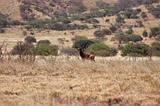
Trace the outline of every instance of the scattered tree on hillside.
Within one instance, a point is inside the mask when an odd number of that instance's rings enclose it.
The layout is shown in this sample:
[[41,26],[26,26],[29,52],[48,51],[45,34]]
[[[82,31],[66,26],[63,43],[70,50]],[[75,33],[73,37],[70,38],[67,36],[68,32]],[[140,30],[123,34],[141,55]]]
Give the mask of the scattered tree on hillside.
[[125,45],[122,49],[122,56],[149,56],[150,51],[150,47],[148,45],[144,44],[134,44],[133,43]]
[[142,37],[148,37],[148,32],[145,30],[144,30],[142,35],[144,36]]
[[116,22],[119,24],[123,24],[125,21],[124,15],[123,17],[121,14],[118,14],[116,18]]
[[134,32],[132,28],[133,27],[129,27],[128,31],[125,33],[129,34],[133,34]]
[[150,36],[152,37],[156,37],[156,36],[160,35],[160,27],[153,27],[155,28],[151,28],[151,32]]
[[27,36],[25,39],[25,43],[32,44],[32,43],[36,43],[37,41],[35,37],[31,36]]
[[107,35],[111,35],[111,31],[108,29],[104,29],[102,30],[98,30],[94,32],[94,36],[98,39],[102,39]]

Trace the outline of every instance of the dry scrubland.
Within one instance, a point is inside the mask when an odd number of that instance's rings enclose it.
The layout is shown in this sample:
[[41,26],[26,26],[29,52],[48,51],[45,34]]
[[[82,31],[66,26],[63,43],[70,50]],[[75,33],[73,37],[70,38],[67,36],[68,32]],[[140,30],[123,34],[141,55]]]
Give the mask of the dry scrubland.
[[84,61],[72,59],[67,60],[66,58],[62,59],[52,58],[48,58],[49,59],[42,58],[38,59],[35,63],[28,62],[12,61],[6,61],[0,62],[0,106],[160,106],[160,60],[154,61],[120,61],[98,60],[97,58],[96,62]]
[[[18,60],[6,60],[0,61],[0,106],[160,106],[160,58],[154,57],[152,61],[148,57],[142,58],[135,58],[121,57],[120,54],[118,56],[105,58],[100,57],[96,57],[96,62],[87,61],[83,61],[75,57],[67,57],[63,56],[55,57],[40,57],[34,62],[26,62]],[[94,28],[92,24],[84,23],[89,26],[90,29],[82,30],[62,31],[48,30],[44,30],[40,32],[36,29],[31,29],[34,34],[34,36],[38,41],[44,39],[49,39],[52,43],[60,47],[63,45],[57,40],[64,37],[65,41],[63,47],[65,48],[72,47],[73,43],[72,39],[78,36],[83,36],[89,39],[95,39],[94,32],[99,29],[109,28],[111,25],[116,23],[116,16],[105,16],[107,17],[96,18],[99,22],[99,28]],[[133,28],[134,34],[141,35],[144,30],[150,32],[150,28],[155,27],[159,27],[160,23],[160,19],[154,18],[143,5],[135,8],[135,9],[139,8],[148,15],[148,19],[144,20],[140,18],[138,20],[134,19],[125,19],[126,22],[122,31],[127,31],[129,26],[135,25],[137,22],[135,21],[142,21],[145,27],[137,28]],[[5,41],[8,43],[7,49],[10,51],[13,46],[15,46],[18,41],[22,41],[25,37],[23,33],[25,30],[29,36],[30,32],[23,26],[13,26],[9,28],[5,28],[5,33],[0,33],[0,44]],[[10,14],[10,19],[22,20],[20,16],[20,9],[19,11],[20,4],[15,0],[0,0],[0,11]],[[112,41],[111,39],[116,36],[114,32],[112,35],[108,36],[104,39],[104,43],[111,47],[118,48],[118,41]],[[82,0],[85,5],[88,9],[96,6],[95,0]],[[147,38],[141,42],[151,45],[151,43],[155,42],[155,39]],[[118,2],[117,0],[101,0],[111,4]],[[80,21],[72,21],[72,24],[85,25]],[[110,22],[106,22],[106,18],[110,20]]]

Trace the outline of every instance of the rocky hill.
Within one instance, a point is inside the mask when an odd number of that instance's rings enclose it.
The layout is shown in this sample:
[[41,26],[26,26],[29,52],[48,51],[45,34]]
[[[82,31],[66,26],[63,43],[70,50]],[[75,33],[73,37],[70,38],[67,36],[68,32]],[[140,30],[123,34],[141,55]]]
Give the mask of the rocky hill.
[[2,14],[6,14],[9,15],[10,18],[14,20],[32,20],[36,18],[37,19],[48,19],[57,17],[62,16],[67,16],[75,14],[78,14],[89,11],[95,11],[101,9],[105,9],[109,7],[117,7],[122,9],[127,7],[128,6],[141,4],[146,3],[157,2],[160,0],[127,0],[129,1],[123,0],[83,0],[1,0],[0,7],[0,11]]
[[44,19],[53,18],[57,16],[65,16],[71,14],[77,14],[93,9],[97,9],[99,5],[108,6],[108,4],[113,4],[117,3],[117,0],[112,0],[112,2],[108,1],[110,0],[104,0],[100,2],[102,3],[98,3],[98,1],[94,0],[1,0],[0,7],[0,11],[1,13],[9,15],[11,19],[18,20],[22,20],[20,19],[26,20],[30,20],[34,18]]

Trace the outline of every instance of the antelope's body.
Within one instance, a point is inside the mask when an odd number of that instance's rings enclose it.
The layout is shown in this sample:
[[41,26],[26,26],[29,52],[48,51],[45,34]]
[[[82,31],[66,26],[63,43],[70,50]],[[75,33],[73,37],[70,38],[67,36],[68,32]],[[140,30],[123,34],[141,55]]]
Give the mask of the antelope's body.
[[83,53],[85,52],[81,49],[79,49],[79,53],[81,58],[83,59],[81,60],[90,60],[95,61],[95,55],[86,53]]

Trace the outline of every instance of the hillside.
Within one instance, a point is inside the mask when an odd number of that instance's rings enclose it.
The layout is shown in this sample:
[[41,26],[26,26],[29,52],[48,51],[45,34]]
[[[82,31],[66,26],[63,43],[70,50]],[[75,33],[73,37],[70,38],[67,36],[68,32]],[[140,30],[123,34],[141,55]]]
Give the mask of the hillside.
[[[93,8],[97,8],[96,5],[97,0],[67,0],[69,1],[61,0],[1,0],[0,7],[0,12],[4,14],[8,14],[9,15],[11,19],[18,20],[31,18],[33,17],[41,19],[46,19],[55,17],[57,15],[65,15],[70,14],[76,12],[81,12],[89,10]],[[108,4],[112,4],[117,3],[117,0],[112,0],[112,2],[109,1],[111,0],[101,0]]]
[[0,106],[160,106],[160,44],[160,0],[0,0],[0,83]]
[[136,0],[128,0],[127,2],[123,0],[111,0],[113,1],[107,0],[1,0],[0,7],[0,12],[4,14],[8,14],[12,20],[31,20],[36,18],[37,19],[48,19],[57,17],[62,16],[67,16],[75,14],[79,14],[88,11],[93,11],[101,9],[105,9],[109,7],[114,6],[117,8],[122,8],[129,6],[129,8],[132,4],[132,6],[141,4],[154,2],[158,2],[158,0],[146,0],[142,1]]
[[21,20],[22,19],[20,13],[20,8],[19,10],[20,3],[16,0],[1,0],[0,3],[0,12],[4,14],[8,14],[11,19],[16,20]]
[[[30,0],[32,1],[26,3],[31,4],[33,4],[28,6],[25,8],[30,8],[26,11],[28,15],[24,14],[24,17],[25,16],[31,19],[30,22],[26,23],[20,23],[20,27],[18,22],[11,22],[11,24],[12,28],[2,25],[3,26],[4,26],[3,30],[1,32],[5,31],[5,33],[0,33],[0,42],[6,41],[9,43],[9,47],[11,48],[15,45],[17,41],[23,40],[25,36],[23,35],[33,35],[38,39],[36,40],[46,39],[50,40],[52,44],[53,43],[59,46],[60,47],[61,45],[59,39],[63,39],[64,47],[72,47],[75,37],[80,36],[86,37],[88,39],[98,39],[95,34],[97,32],[101,34],[97,36],[102,36],[104,43],[111,47],[118,48],[118,40],[116,37],[116,35],[122,32],[125,33],[131,30],[133,35],[137,35],[143,38],[138,38],[138,40],[143,39],[142,42],[150,45],[151,44],[158,38],[149,38],[149,36],[151,32],[151,28],[159,27],[160,25],[159,12],[159,4],[154,4],[148,7],[144,5],[136,6],[134,8],[130,8],[124,11],[116,12],[114,13],[106,11],[102,9],[98,10],[99,11],[84,12],[83,14],[79,14],[76,16],[57,18],[59,19],[45,20],[46,21],[34,19],[27,16],[33,16],[29,13],[31,12],[36,12],[36,17],[38,17],[38,14],[40,19],[44,19],[48,18],[49,19],[53,16],[45,15],[41,12],[30,10],[35,8],[35,4],[37,7],[41,7],[45,8],[45,7],[49,1],[37,2],[35,1],[37,0]],[[83,4],[91,4],[87,6],[90,6],[96,2],[94,2],[90,3],[86,1],[83,1]],[[146,31],[148,36],[146,38],[142,36],[144,31]],[[27,4],[23,1],[24,2],[20,1],[17,5],[22,6],[22,4]],[[106,34],[102,32],[105,29],[110,31]],[[131,36],[132,40],[134,40],[134,36]],[[113,7],[110,7],[106,9],[112,9]],[[119,22],[120,18],[120,21],[124,21],[123,23]],[[16,16],[18,16],[18,13],[16,12]],[[117,15],[121,14],[123,17]],[[57,3],[59,3],[57,1],[53,1]],[[113,2],[111,3],[117,3],[115,2],[117,1]],[[21,25],[21,24],[25,24],[26,25]],[[60,3],[59,5],[64,3]],[[48,11],[44,11],[44,13],[46,12]],[[8,1],[4,2],[5,3]],[[22,13],[20,14],[23,15]],[[122,18],[124,17],[125,19]],[[126,40],[125,36],[124,37]]]

